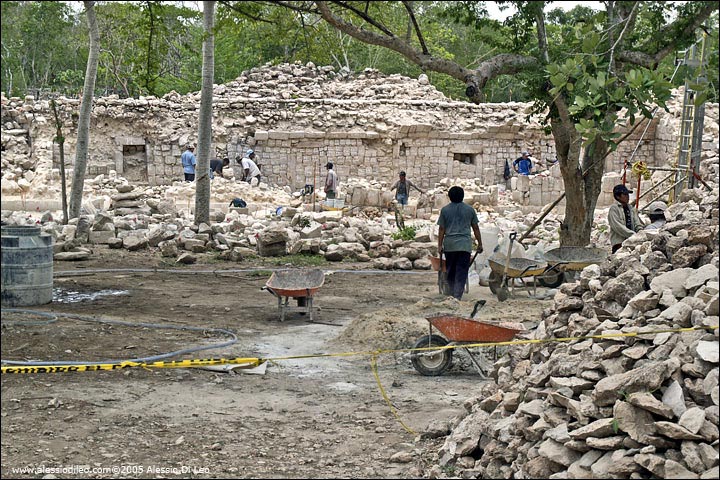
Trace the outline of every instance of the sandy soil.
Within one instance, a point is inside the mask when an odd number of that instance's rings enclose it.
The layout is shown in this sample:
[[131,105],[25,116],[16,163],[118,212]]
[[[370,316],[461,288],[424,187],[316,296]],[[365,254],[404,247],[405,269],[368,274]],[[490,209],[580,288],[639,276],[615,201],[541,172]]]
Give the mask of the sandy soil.
[[[405,431],[382,397],[366,355],[269,361],[265,374],[226,373],[197,369],[130,369],[108,372],[2,375],[2,417],[1,472],[3,477],[31,478],[416,478],[425,475],[443,438],[430,438],[462,412],[464,399],[475,396],[483,379],[459,353],[452,369],[439,377],[424,377],[414,370],[406,352],[379,355],[377,375],[402,420],[415,434]],[[170,267],[154,254],[98,250],[90,261],[55,263],[57,298],[53,303],[32,310],[68,314],[49,324],[46,317],[3,311],[2,360],[89,361],[146,357],[200,345],[227,342],[228,336],[211,329],[228,329],[239,337],[235,345],[174,357],[191,358],[259,356],[265,358],[311,354],[411,347],[428,330],[424,315],[444,311],[468,316],[476,299],[488,300],[478,318],[534,324],[550,301],[530,299],[525,292],[500,305],[487,287],[473,285],[462,303],[438,297],[436,272],[370,272],[355,264],[329,264],[322,269],[331,270],[314,301],[320,310],[315,323],[296,312],[280,323],[275,296],[261,290],[269,276],[268,268],[256,263],[222,263],[207,257],[194,266]],[[89,319],[147,323],[178,327],[203,327],[200,331],[150,328],[98,322]],[[227,270],[265,268],[262,272]],[[175,271],[131,271],[155,268]]]

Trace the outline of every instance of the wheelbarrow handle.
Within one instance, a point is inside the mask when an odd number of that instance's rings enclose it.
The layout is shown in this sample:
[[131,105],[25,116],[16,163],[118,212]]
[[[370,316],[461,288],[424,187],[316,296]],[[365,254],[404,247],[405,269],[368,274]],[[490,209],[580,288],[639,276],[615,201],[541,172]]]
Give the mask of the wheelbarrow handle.
[[530,265],[524,269],[518,276],[519,277],[524,277],[525,273],[526,273],[530,270],[537,268],[537,265]]
[[557,262],[550,266],[546,269],[546,272],[550,272],[554,270],[560,272],[563,265],[566,265],[570,262]]

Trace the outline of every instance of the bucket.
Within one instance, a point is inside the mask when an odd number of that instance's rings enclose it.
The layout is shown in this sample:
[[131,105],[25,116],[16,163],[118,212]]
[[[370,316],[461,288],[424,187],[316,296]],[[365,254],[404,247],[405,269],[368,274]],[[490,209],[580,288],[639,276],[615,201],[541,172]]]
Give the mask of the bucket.
[[46,304],[52,302],[53,276],[53,241],[51,235],[42,234],[39,226],[1,226],[1,273],[0,302],[4,307],[29,306]]

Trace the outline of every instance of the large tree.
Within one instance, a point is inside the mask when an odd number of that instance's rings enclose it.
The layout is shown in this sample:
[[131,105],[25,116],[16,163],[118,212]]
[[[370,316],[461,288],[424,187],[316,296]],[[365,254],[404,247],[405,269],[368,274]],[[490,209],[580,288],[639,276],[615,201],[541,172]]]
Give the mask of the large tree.
[[[393,50],[423,69],[447,75],[464,84],[466,96],[475,103],[483,101],[483,92],[496,79],[505,75],[527,74],[533,85],[537,113],[543,113],[553,136],[567,196],[564,221],[560,233],[561,246],[589,244],[594,211],[600,191],[605,158],[624,137],[618,130],[635,125],[638,117],[650,117],[653,104],[663,107],[670,96],[670,85],[657,66],[665,57],[695,41],[695,32],[718,8],[716,2],[688,2],[678,5],[673,2],[605,2],[605,12],[589,12],[587,18],[576,20],[572,26],[549,32],[544,9],[552,2],[532,1],[497,2],[516,6],[517,12],[502,26],[495,21],[497,28],[505,28],[514,40],[498,46],[498,52],[471,68],[442,55],[443,48],[433,44],[425,33],[424,12],[434,2],[274,1],[273,3],[306,16],[319,16],[336,29],[362,42]],[[448,12],[480,26],[490,25],[481,1],[448,2]],[[403,22],[389,22],[386,17],[387,3],[402,4],[406,16]],[[408,24],[413,35],[406,35]]]
[[79,114],[76,153],[70,199],[69,214],[70,218],[76,218],[80,215],[85,177],[87,166],[88,147],[90,134],[90,124],[100,46],[99,32],[94,7],[95,1],[84,1],[89,31],[90,46],[86,70],[85,79]]
[[209,173],[210,151],[212,147],[212,116],[213,94],[214,62],[214,31],[215,1],[203,1],[203,22],[205,35],[203,43],[202,84],[199,117],[198,144],[198,154],[196,174],[196,194],[194,224],[209,223],[210,201],[210,182]]

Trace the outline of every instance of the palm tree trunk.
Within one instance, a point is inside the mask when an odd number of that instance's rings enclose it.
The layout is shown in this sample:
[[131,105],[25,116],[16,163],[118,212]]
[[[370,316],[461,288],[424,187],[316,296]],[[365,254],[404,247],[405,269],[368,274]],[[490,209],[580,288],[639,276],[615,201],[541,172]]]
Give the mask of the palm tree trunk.
[[198,145],[198,153],[196,175],[196,187],[195,224],[209,223],[210,197],[209,159],[212,146],[212,113],[214,69],[214,17],[215,1],[203,1],[203,21],[205,36],[203,44],[203,55],[202,78],[201,100],[199,116]]
[[76,154],[70,200],[70,218],[77,218],[80,214],[87,162],[91,113],[99,56],[99,32],[94,7],[95,1],[84,1],[89,31],[90,45],[79,118],[78,123],[78,133],[76,149]]

